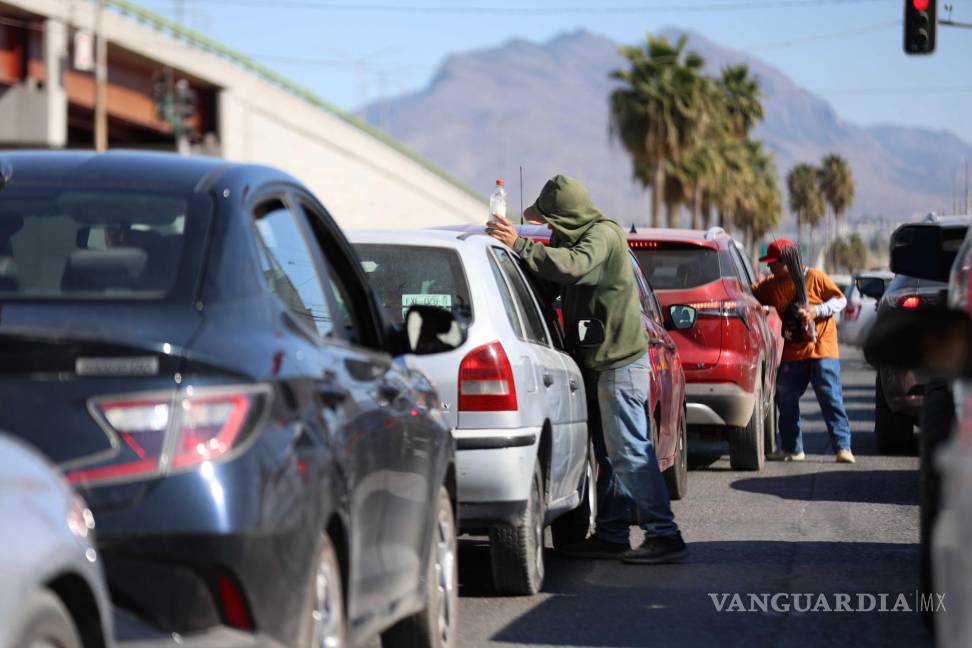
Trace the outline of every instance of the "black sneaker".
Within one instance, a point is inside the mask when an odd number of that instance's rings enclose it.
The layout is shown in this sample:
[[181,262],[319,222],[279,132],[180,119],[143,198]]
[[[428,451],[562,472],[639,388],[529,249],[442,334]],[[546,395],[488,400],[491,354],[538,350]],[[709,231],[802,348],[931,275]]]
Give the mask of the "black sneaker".
[[573,558],[596,559],[609,559],[616,560],[621,558],[626,552],[630,551],[630,545],[626,543],[617,543],[601,540],[594,535],[581,542],[562,547],[559,551],[562,555]]
[[669,536],[646,538],[639,547],[626,552],[622,557],[622,562],[634,564],[656,564],[678,562],[685,558],[688,554],[688,549],[680,534]]

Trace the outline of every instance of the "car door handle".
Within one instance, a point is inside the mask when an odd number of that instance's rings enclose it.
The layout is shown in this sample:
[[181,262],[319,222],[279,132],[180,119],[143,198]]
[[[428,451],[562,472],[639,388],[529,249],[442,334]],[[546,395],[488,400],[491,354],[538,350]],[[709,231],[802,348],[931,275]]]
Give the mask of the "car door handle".
[[336,384],[329,382],[323,382],[318,384],[317,391],[319,397],[326,407],[334,409],[341,405],[349,398],[350,394],[346,389]]
[[545,387],[549,387],[553,385],[554,381],[553,375],[547,372],[544,372],[542,377],[543,383]]
[[574,392],[578,390],[579,386],[579,384],[576,378],[571,377],[569,380],[569,387],[571,392]]

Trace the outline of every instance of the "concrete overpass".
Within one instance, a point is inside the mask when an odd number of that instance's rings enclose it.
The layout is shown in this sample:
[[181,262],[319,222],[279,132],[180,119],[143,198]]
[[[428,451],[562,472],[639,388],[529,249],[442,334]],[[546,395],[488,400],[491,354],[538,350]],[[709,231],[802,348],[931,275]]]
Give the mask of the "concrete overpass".
[[[322,200],[340,224],[347,227],[418,227],[460,222],[485,222],[487,209],[483,196],[376,130],[256,62],[200,34],[191,31],[125,0],[106,0],[109,10],[103,13],[102,30],[108,41],[108,82],[109,143],[110,147],[175,149],[171,125],[157,116],[152,84],[164,73],[188,81],[198,97],[196,114],[189,123],[193,152],[221,156],[234,161],[264,163],[282,168],[306,183]],[[95,29],[96,6],[87,0],[0,0],[0,147],[91,148],[93,140],[94,72],[75,68],[76,33]]]

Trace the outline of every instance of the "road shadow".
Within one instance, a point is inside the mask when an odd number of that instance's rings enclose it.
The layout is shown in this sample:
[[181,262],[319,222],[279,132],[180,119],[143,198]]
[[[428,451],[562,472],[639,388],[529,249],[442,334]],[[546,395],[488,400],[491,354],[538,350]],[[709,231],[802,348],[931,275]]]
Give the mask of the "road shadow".
[[[748,595],[783,593],[832,594],[885,593],[913,595],[916,585],[917,546],[885,543],[743,541],[690,542],[690,558],[680,565],[644,566],[625,565],[612,561],[576,561],[549,554],[543,594],[532,607],[490,636],[490,642],[525,645],[616,647],[730,645],[734,646],[877,645],[927,646],[931,643],[917,612],[802,613],[793,611],[720,612],[712,599],[739,593],[748,604]],[[483,576],[481,548],[464,545],[460,553],[461,597],[477,590],[466,581]],[[460,624],[459,646],[485,643],[464,641]],[[895,638],[882,643],[881,637]]]
[[812,501],[853,502],[875,504],[917,505],[919,501],[919,475],[917,470],[849,470],[827,470],[811,473],[738,479],[730,484],[733,489],[757,494],[772,495],[788,500]]

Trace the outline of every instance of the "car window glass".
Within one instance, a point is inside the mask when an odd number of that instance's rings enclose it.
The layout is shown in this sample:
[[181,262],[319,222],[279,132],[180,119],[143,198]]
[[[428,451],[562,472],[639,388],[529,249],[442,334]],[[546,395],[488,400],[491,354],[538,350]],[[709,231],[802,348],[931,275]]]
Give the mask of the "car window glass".
[[332,314],[325,294],[323,282],[295,215],[278,199],[259,206],[255,212],[255,219],[258,244],[261,251],[261,269],[270,287],[298,320],[313,328],[322,336],[331,336],[334,331]]
[[737,249],[741,258],[747,279],[750,285],[757,283],[757,275],[751,263],[749,256],[741,249]]
[[657,314],[649,297],[650,293],[649,289],[637,260],[629,255],[631,262],[635,282],[639,297],[639,302],[644,313],[657,320]]
[[514,260],[506,250],[501,248],[493,248],[495,254],[501,268],[508,278],[512,287],[515,300],[524,316],[524,332],[527,340],[544,345],[549,345],[549,340],[539,311],[536,305],[532,291],[521,276]]
[[458,318],[471,322],[473,314],[469,287],[461,259],[456,251],[448,248],[423,246],[359,243],[354,246],[360,259],[361,264],[382,308],[393,323],[401,324],[409,307],[413,305],[426,305],[439,307],[449,311]]
[[735,270],[735,278],[737,278],[743,291],[752,295],[752,283],[749,279],[739,252],[734,243],[730,243],[730,254]]
[[510,324],[518,338],[524,338],[524,333],[514,301],[497,261],[492,255],[487,255],[489,259],[489,263],[493,274],[495,283],[499,290],[504,309]]
[[633,250],[649,284],[654,290],[683,290],[698,287],[719,280],[721,275],[719,253],[711,248],[693,245],[677,245],[637,248]]

